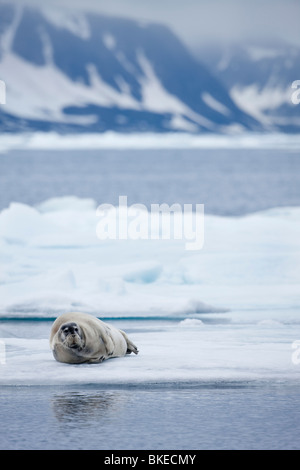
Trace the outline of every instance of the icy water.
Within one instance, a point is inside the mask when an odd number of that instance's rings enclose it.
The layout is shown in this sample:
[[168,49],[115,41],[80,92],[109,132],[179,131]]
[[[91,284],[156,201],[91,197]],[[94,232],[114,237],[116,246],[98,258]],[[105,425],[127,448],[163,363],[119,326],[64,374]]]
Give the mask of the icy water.
[[63,151],[12,151],[0,156],[0,210],[6,207],[13,201],[34,205],[52,197],[59,197],[73,195],[83,198],[93,198],[98,204],[105,203],[118,204],[118,196],[123,195],[128,196],[128,204],[143,203],[149,207],[151,203],[205,204],[205,213],[224,215],[240,215],[273,207],[300,205],[300,163],[299,152],[294,150],[204,149],[191,150],[137,150],[115,151],[111,150]]
[[141,389],[136,388],[102,389],[90,386],[74,388],[59,387],[5,388],[0,389],[1,410],[1,428],[0,449],[6,449],[135,449],[174,449],[178,450],[191,449],[299,449],[300,421],[300,402],[298,386],[290,386],[283,388],[279,386],[257,384],[253,386],[244,383],[228,384],[217,385],[212,384],[177,387],[169,387]]
[[[73,369],[54,362],[46,343],[51,325],[46,321],[35,321],[34,326],[20,320],[0,322],[1,337],[8,339],[6,366],[17,373],[0,388],[0,449],[296,449],[300,448],[300,418],[299,366],[291,363],[291,343],[299,338],[299,303],[292,288],[297,278],[295,264],[286,254],[297,243],[286,240],[283,234],[283,255],[285,263],[256,264],[252,266],[251,257],[243,270],[237,269],[238,288],[249,312],[232,311],[224,318],[219,316],[216,325],[203,317],[204,327],[183,325],[183,331],[167,324],[164,332],[163,320],[148,320],[147,327],[130,326],[130,320],[126,319],[126,330],[142,340],[141,356],[125,358],[123,362],[108,362],[98,367]],[[300,205],[300,160],[298,152],[279,150],[245,150],[84,151],[68,152],[13,151],[0,156],[0,211],[14,201],[35,205],[49,198],[71,195],[117,205],[119,195],[128,195],[128,203],[204,203],[206,213],[237,216],[274,207]],[[127,366],[134,378],[139,374],[136,357],[154,372],[151,345],[161,337],[159,353],[155,355],[161,376],[168,367],[166,381],[98,385],[94,375],[106,370],[112,377]],[[211,291],[213,305],[215,285],[219,296],[237,288],[223,281],[233,277],[232,271],[238,264],[227,263],[229,275],[217,268],[221,258],[217,254],[208,268],[217,267],[206,284],[191,282],[186,289],[197,288],[205,300]],[[185,346],[191,345],[191,352],[197,351],[198,327],[202,355],[206,352],[205,339],[212,350],[206,356],[183,359],[180,370],[193,380],[171,380],[177,366],[170,358],[174,337],[179,360],[178,337],[185,337]],[[2,279],[6,290],[20,284],[19,276],[35,262],[40,270],[39,255],[30,252],[25,238],[24,250]],[[270,295],[264,311],[258,312],[248,300],[261,302],[260,297],[243,291],[244,285],[252,285],[260,278],[271,284]],[[47,378],[46,363],[50,368],[52,382],[63,373],[74,382],[55,385],[39,385],[34,368]],[[206,374],[215,371],[216,376],[228,367],[228,380],[194,380],[195,368],[203,368]],[[278,292],[278,266],[285,270],[286,291]],[[242,376],[245,371],[251,376],[257,372],[259,368],[259,379],[235,379],[234,374]],[[19,245],[2,245],[13,250],[23,249],[22,226]],[[168,293],[186,287],[175,280]],[[273,374],[271,380],[264,379],[264,368]],[[62,282],[54,277],[53,284],[57,292]],[[167,343],[167,366],[161,353]],[[25,386],[29,369],[34,381]],[[129,284],[137,290],[143,287],[138,278],[136,284]],[[286,312],[280,313],[276,294]],[[190,345],[189,331],[191,327],[193,341]],[[66,290],[70,287],[66,281],[61,288]],[[225,306],[232,298],[221,299]],[[85,378],[93,375],[93,385]],[[4,252],[3,262],[7,263],[8,254]],[[60,246],[60,257],[67,255]],[[154,282],[145,288],[157,288]],[[266,273],[275,272],[271,280]],[[259,245],[259,253],[266,248]],[[270,259],[262,255],[263,262]],[[117,290],[112,299],[120,295]]]

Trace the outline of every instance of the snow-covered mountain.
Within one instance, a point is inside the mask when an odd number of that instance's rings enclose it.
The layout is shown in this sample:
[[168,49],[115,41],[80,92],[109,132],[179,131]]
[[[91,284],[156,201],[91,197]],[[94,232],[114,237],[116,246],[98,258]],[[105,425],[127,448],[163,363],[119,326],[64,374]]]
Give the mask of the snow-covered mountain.
[[244,44],[206,45],[196,50],[196,56],[207,65],[212,74],[216,74],[228,91],[231,97],[239,107],[259,121],[266,130],[279,130],[285,132],[300,132],[300,106],[292,102],[292,95],[295,91],[291,85],[296,80],[300,80],[300,47],[287,44],[274,40],[271,44],[262,42],[248,42]]
[[219,80],[212,75],[204,65],[197,61],[177,37],[165,26],[100,15],[64,12],[47,9],[42,10],[6,4],[0,4],[0,79],[6,83],[6,104],[0,107],[0,130],[5,131],[15,131],[33,129],[66,132],[82,131],[99,132],[108,130],[129,131],[231,131],[239,129],[260,129],[260,124],[251,116],[239,108]]

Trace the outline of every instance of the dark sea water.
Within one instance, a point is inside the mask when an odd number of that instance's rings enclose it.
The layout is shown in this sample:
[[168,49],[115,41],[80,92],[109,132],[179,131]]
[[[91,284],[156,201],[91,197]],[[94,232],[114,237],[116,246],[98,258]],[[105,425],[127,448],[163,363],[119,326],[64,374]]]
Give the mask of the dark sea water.
[[151,203],[205,204],[205,213],[224,215],[240,215],[273,207],[300,205],[300,155],[296,150],[225,149],[197,149],[193,150],[137,150],[115,151],[111,150],[63,151],[12,151],[0,156],[0,210],[6,207],[13,201],[34,205],[52,197],[73,195],[83,198],[93,198],[97,204],[106,203],[117,205],[119,196],[124,195],[128,196],[128,204],[143,203],[149,207]]
[[182,450],[195,449],[300,449],[300,399],[298,386],[253,385],[241,384],[232,384],[197,386],[171,387],[140,389],[121,389],[103,390],[90,386],[74,388],[62,387],[5,387],[0,390],[0,412],[1,426],[0,449],[55,449],[150,450],[167,449]]

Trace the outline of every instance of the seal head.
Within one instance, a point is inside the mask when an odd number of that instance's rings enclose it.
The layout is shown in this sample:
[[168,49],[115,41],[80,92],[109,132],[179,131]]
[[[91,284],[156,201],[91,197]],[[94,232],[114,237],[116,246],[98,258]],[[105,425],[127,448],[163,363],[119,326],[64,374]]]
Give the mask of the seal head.
[[78,324],[74,322],[63,323],[59,329],[58,335],[63,345],[68,348],[75,349],[79,351],[84,348],[84,337],[83,332]]

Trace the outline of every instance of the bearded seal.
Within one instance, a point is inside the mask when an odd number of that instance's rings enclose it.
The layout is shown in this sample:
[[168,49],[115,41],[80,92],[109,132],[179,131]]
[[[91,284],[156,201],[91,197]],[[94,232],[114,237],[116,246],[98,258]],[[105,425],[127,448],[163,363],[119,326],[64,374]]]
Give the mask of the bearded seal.
[[76,364],[83,363],[99,363],[108,358],[124,356],[132,352],[138,354],[138,348],[130,341],[125,332],[105,323],[92,315],[76,312],[61,314],[54,322],[51,329],[50,338],[50,345],[55,359],[60,362]]

